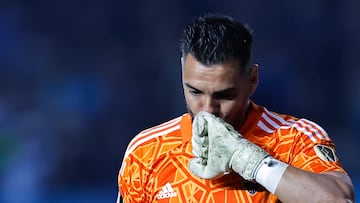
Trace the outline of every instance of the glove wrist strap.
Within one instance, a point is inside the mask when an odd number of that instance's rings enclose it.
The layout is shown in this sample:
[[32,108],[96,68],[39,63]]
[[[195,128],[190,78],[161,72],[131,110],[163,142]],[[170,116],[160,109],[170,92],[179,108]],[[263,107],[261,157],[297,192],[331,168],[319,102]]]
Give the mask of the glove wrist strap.
[[269,156],[264,159],[259,167],[257,172],[255,178],[256,181],[263,186],[270,192],[274,194],[277,187],[283,174],[288,166],[288,164],[282,162]]
[[239,174],[245,179],[251,181],[255,179],[255,176],[256,172],[262,163],[262,162],[269,154],[265,151],[256,145],[252,143],[246,139],[241,139],[238,146],[238,150],[234,152],[231,159],[229,163],[229,167]]

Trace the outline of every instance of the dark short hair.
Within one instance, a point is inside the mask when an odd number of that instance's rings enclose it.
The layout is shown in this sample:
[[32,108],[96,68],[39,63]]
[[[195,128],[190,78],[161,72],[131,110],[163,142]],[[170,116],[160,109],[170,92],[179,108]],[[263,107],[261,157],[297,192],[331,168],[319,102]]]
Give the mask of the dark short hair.
[[182,57],[186,57],[189,53],[197,60],[203,64],[208,66],[225,62],[229,60],[234,60],[238,61],[242,67],[246,67],[249,62],[251,55],[251,47],[253,38],[250,29],[239,22],[228,16],[217,14],[206,14],[195,19],[185,29],[180,43],[180,48],[182,53]]

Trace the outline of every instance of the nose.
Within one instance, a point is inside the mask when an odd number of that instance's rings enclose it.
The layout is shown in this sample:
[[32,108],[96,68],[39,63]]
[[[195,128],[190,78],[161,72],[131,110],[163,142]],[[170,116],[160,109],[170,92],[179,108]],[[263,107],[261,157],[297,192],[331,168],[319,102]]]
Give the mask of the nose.
[[202,110],[215,115],[218,115],[219,113],[220,108],[220,104],[218,100],[211,97],[207,97],[209,98],[206,98],[203,104],[203,108]]

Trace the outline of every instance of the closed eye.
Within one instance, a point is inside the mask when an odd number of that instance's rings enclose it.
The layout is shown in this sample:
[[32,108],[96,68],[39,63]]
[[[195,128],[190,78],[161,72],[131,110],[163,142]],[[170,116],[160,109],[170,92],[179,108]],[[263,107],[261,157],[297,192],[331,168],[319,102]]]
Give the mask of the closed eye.
[[235,93],[231,92],[218,92],[213,94],[214,98],[221,100],[234,100],[232,99],[236,98],[237,95]]
[[220,100],[232,100],[236,98],[238,94],[237,95],[237,91],[236,88],[229,88],[224,90],[216,92],[213,93],[213,97]]
[[196,96],[202,94],[202,92],[196,89],[190,89],[189,91],[191,94]]
[[[219,100],[232,100],[236,98],[238,94],[237,95],[237,90],[235,87],[231,87],[229,88],[212,93],[212,97]],[[195,96],[198,96],[203,94],[204,92],[194,87],[187,83],[185,84],[188,88],[190,93],[191,94]]]
[[199,90],[187,83],[185,84],[188,88],[190,93],[191,94],[195,96],[201,95],[203,92],[200,90]]

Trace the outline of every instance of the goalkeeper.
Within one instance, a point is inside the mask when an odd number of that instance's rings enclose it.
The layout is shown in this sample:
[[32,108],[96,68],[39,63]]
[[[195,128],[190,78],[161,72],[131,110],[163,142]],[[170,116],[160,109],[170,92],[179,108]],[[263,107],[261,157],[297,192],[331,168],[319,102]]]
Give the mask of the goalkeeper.
[[129,144],[118,176],[119,192],[118,202],[121,198],[126,202],[222,202],[226,203],[235,202],[354,202],[354,194],[352,182],[336,155],[335,146],[325,130],[315,123],[307,119],[276,113],[250,100],[258,85],[258,65],[253,63],[251,57],[251,50],[253,38],[249,29],[230,17],[219,15],[205,15],[196,19],[186,27],[181,43],[182,59],[181,57],[183,90],[189,112],[174,119],[143,131],[136,135]]

